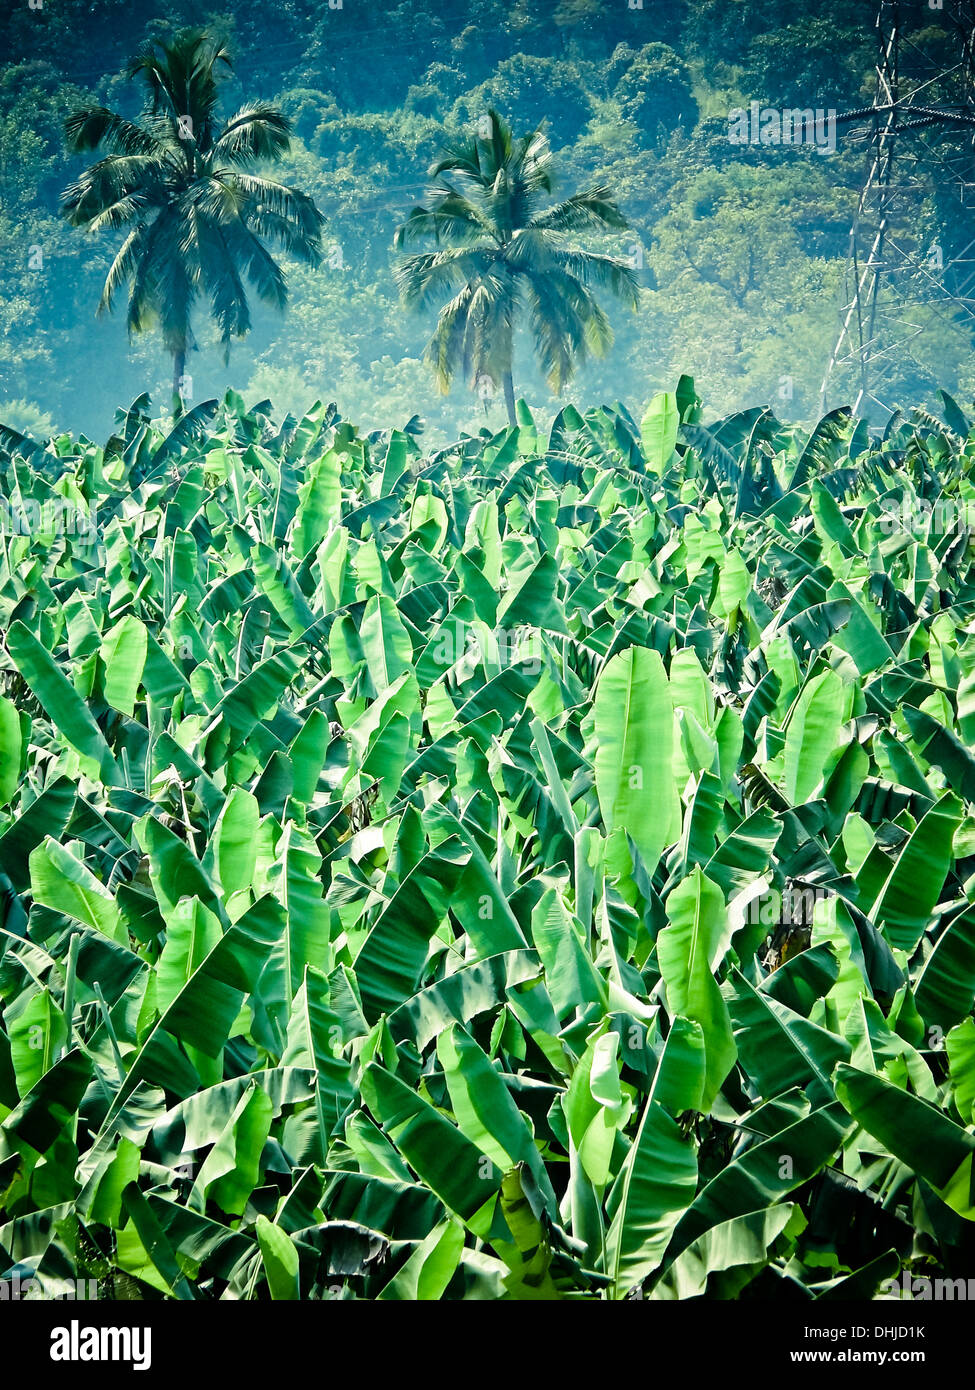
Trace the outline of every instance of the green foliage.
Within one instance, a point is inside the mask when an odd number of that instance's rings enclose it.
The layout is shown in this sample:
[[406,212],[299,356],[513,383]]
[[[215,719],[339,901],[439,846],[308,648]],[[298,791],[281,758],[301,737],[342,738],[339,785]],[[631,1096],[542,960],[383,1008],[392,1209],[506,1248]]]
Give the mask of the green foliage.
[[452,113],[454,124],[470,129],[492,108],[505,112],[510,123],[520,129],[535,129],[544,124],[556,149],[575,143],[590,117],[592,108],[581,74],[574,70],[563,60],[526,54],[518,54],[501,62],[492,76],[459,99]]
[[612,56],[610,72],[612,94],[619,104],[624,119],[631,120],[656,143],[666,140],[675,126],[693,127],[698,114],[687,66],[670,47],[660,43],[650,43],[633,53],[622,44]]
[[105,447],[66,437],[43,448],[7,430],[0,460],[7,513],[0,576],[4,647],[0,712],[0,1278],[16,1265],[43,1283],[75,1273],[148,1298],[577,1299],[772,1296],[872,1295],[901,1268],[961,1268],[972,1250],[975,808],[970,770],[975,550],[960,517],[975,504],[975,443],[922,412],[872,441],[840,411],[807,436],[759,411],[704,425],[688,378],[636,423],[620,410],[563,411],[546,436],[525,409],[516,427],[424,454],[408,432],[365,437],[321,404],[282,431],[230,392],[162,435],[136,400]]

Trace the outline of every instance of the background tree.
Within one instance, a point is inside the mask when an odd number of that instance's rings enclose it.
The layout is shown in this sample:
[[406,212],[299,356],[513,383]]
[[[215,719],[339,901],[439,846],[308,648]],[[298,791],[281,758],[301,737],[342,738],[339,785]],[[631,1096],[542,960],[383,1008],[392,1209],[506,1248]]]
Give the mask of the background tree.
[[298,259],[314,264],[320,262],[323,218],[308,195],[247,170],[280,160],[290,147],[289,121],[276,107],[261,103],[242,106],[225,124],[218,124],[218,71],[232,68],[227,50],[202,30],[186,29],[169,43],[145,45],[127,69],[129,77],[142,76],[149,95],[141,123],[134,123],[99,105],[76,110],[65,123],[71,151],[107,150],[107,155],[84,171],[62,196],[63,209],[70,223],[93,231],[131,227],[106,277],[98,312],[110,310],[119,288],[129,286],[128,325],[131,334],[158,324],[173,361],[174,410],[179,410],[186,355],[196,345],[190,321],[195,303],[205,296],[228,352],[231,339],[245,336],[251,324],[245,279],[262,301],[282,310],[287,302],[287,279],[265,244],[270,241]]
[[586,87],[587,75],[577,64],[563,59],[517,54],[500,62],[488,79],[459,97],[451,113],[451,124],[456,131],[474,129],[485,112],[493,109],[505,112],[508,121],[513,128],[532,129],[544,124],[549,143],[555,151],[561,151],[575,142],[592,116],[592,104]]
[[630,264],[620,258],[562,244],[567,233],[622,230],[628,226],[605,187],[595,187],[543,209],[539,203],[553,188],[552,154],[545,136],[538,129],[518,139],[492,108],[476,136],[446,151],[430,172],[434,182],[427,205],[414,208],[395,236],[397,247],[432,238],[438,249],[407,255],[396,273],[405,305],[420,311],[441,302],[437,328],[425,354],[444,392],[458,371],[476,384],[485,379],[503,388],[509,423],[516,423],[512,370],[514,328],[520,311],[526,310],[534,349],[551,388],[560,392],[589,350],[601,356],[612,343],[612,329],[593,291],[605,288],[635,309],[639,301],[639,285]]
[[653,42],[633,52],[621,45],[614,54],[610,66],[610,79],[613,83],[613,93],[624,119],[631,120],[657,144],[662,144],[675,127],[693,128],[698,116],[698,109],[693,93],[691,75],[687,66],[671,48],[664,44]]

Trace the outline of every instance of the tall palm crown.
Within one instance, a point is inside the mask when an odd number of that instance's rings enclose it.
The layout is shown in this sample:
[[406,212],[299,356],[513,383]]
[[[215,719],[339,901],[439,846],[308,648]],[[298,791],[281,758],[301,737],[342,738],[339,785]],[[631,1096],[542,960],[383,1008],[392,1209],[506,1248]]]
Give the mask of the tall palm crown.
[[129,287],[127,320],[130,334],[158,324],[174,365],[174,400],[177,411],[187,351],[196,346],[190,321],[195,302],[205,296],[228,351],[231,338],[243,336],[251,326],[245,278],[262,301],[282,309],[288,299],[284,273],[267,248],[265,241],[310,264],[320,263],[323,219],[309,196],[248,170],[280,159],[290,147],[289,121],[270,104],[247,104],[221,125],[217,115],[220,68],[231,70],[227,50],[201,30],[191,28],[165,44],[147,44],[127,67],[129,77],[142,76],[148,87],[146,108],[136,124],[101,106],[73,112],[66,124],[69,147],[79,153],[101,148],[107,153],[62,194],[62,207],[70,223],[93,230],[130,227],[107,276],[97,313],[108,311],[123,284]]
[[552,389],[560,391],[589,351],[601,355],[612,344],[612,328],[593,291],[605,288],[635,309],[640,294],[631,265],[619,258],[563,245],[565,234],[627,228],[606,187],[593,188],[547,207],[539,206],[553,188],[553,160],[547,140],[538,129],[518,139],[492,109],[477,134],[462,145],[447,149],[432,169],[427,205],[415,208],[396,233],[396,247],[431,239],[436,249],[405,256],[396,274],[405,305],[421,310],[440,303],[439,322],[425,354],[444,392],[457,373],[476,383],[484,378],[503,387],[510,423],[516,423],[512,375],[513,333],[520,309],[526,311],[536,354]]

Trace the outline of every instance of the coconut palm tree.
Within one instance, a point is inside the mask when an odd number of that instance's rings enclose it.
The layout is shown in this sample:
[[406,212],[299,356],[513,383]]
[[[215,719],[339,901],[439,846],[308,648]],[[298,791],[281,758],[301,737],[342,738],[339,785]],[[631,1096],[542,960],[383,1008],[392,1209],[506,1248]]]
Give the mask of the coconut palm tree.
[[174,412],[179,413],[187,353],[196,346],[190,318],[198,300],[205,297],[229,355],[230,339],[243,337],[251,325],[245,280],[261,301],[282,309],[287,301],[286,277],[264,243],[272,243],[296,258],[314,265],[320,262],[323,218],[307,195],[249,170],[280,160],[290,147],[289,121],[275,107],[261,103],[245,105],[223,124],[218,120],[219,74],[232,66],[226,48],[201,29],[187,29],[169,43],[146,44],[126,69],[130,78],[142,77],[149,91],[141,120],[134,123],[103,107],[82,108],[68,117],[66,132],[72,152],[105,151],[105,156],[85,170],[61,197],[68,222],[91,230],[130,228],[107,275],[97,313],[109,311],[120,288],[127,284],[129,334],[158,325],[173,360]]
[[425,205],[414,208],[396,234],[396,247],[432,240],[434,249],[404,256],[396,272],[404,304],[420,311],[440,304],[437,328],[424,354],[444,392],[458,373],[477,386],[484,382],[503,389],[509,422],[516,423],[512,367],[514,330],[520,313],[526,311],[537,358],[552,389],[560,392],[588,351],[602,356],[612,342],[612,329],[593,291],[606,289],[635,309],[640,289],[630,264],[618,257],[564,246],[565,234],[625,229],[627,224],[605,187],[596,187],[546,207],[540,205],[553,188],[552,154],[545,136],[537,129],[518,139],[492,109],[472,138],[445,151],[429,173],[434,182]]

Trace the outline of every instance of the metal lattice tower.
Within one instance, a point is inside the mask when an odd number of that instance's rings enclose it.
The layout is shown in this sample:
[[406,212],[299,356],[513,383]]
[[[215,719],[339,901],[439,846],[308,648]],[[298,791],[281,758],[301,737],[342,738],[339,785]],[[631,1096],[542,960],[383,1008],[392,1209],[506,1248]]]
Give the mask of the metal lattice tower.
[[[820,407],[825,410],[831,380],[854,369],[858,386],[854,412],[869,414],[874,407],[890,412],[892,377],[912,339],[929,331],[935,322],[949,335],[966,334],[969,351],[975,336],[975,0],[944,0],[943,9],[931,9],[930,20],[951,34],[951,53],[931,57],[905,32],[899,0],[880,0],[876,27],[878,43],[875,96],[872,106],[836,116],[837,124],[849,128],[850,138],[867,142],[867,169],[850,235],[845,302],[839,334],[822,382]],[[918,6],[910,6],[916,21]]]

